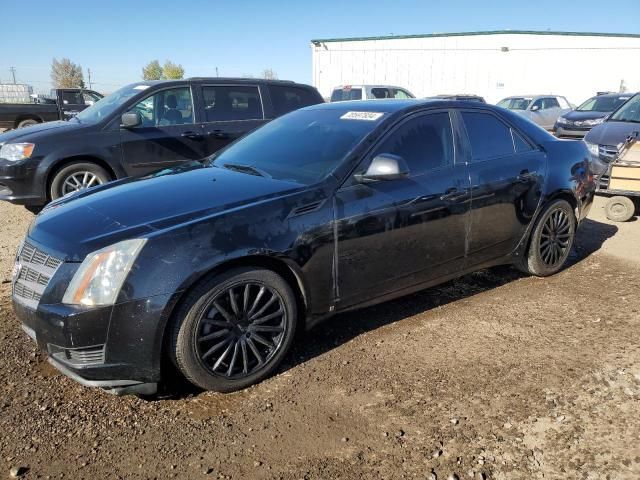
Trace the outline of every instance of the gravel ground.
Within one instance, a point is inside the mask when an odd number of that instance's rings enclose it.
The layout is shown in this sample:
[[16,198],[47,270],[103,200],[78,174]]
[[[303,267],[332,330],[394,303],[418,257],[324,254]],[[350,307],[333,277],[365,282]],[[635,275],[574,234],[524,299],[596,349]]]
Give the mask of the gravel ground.
[[554,277],[543,279],[522,276],[506,267],[487,270],[399,300],[332,319],[304,336],[276,376],[248,390],[228,395],[181,390],[175,398],[147,401],[132,397],[119,398],[80,386],[53,370],[22,331],[11,310],[9,278],[14,251],[32,216],[23,209],[0,202],[0,386],[0,470],[30,478],[188,478],[370,479],[395,478],[449,479],[640,479],[640,289],[640,221],[612,225],[603,218],[600,198],[583,227],[569,268]]

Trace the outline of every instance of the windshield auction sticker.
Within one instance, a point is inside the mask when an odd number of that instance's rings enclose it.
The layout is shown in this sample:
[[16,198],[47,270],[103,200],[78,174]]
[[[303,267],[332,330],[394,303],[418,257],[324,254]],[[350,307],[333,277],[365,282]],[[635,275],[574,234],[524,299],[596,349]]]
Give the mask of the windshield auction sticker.
[[356,120],[373,121],[377,120],[384,115],[384,113],[378,112],[364,112],[350,111],[341,116],[340,119],[349,120]]

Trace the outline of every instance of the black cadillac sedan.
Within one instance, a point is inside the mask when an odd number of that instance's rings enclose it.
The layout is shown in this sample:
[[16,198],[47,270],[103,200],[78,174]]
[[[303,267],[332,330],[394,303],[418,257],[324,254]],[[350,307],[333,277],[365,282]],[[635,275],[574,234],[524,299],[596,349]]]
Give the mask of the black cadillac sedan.
[[591,207],[594,191],[587,150],[582,142],[562,142],[515,113],[479,103],[441,101],[391,100],[324,104],[295,111],[264,126],[206,160],[135,179],[125,179],[73,194],[50,204],[32,223],[18,253],[13,276],[13,304],[26,332],[40,345],[56,368],[85,385],[103,387],[115,393],[153,394],[164,376],[163,360],[169,358],[189,381],[204,389],[227,392],[243,388],[271,375],[291,347],[296,330],[308,328],[327,316],[411,293],[481,268],[510,263],[533,275],[546,276],[560,271],[570,253],[577,226]]

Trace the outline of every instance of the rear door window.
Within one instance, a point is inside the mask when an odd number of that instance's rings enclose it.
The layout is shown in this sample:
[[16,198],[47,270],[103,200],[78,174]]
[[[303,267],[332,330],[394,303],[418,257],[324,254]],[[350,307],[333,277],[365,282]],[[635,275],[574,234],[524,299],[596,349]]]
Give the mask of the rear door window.
[[331,97],[331,102],[341,101],[356,100],[362,100],[362,88],[352,88],[346,87],[344,88],[334,90]]
[[276,116],[280,116],[303,107],[319,103],[318,97],[309,90],[304,88],[278,85],[269,85],[269,90],[273,106]]
[[488,113],[480,112],[462,111],[461,113],[469,140],[472,152],[472,161],[477,162],[512,155],[515,153],[514,140],[510,127],[505,124],[496,117]]
[[260,120],[264,118],[261,97],[257,86],[203,86],[202,89],[205,106],[205,122],[242,120]]

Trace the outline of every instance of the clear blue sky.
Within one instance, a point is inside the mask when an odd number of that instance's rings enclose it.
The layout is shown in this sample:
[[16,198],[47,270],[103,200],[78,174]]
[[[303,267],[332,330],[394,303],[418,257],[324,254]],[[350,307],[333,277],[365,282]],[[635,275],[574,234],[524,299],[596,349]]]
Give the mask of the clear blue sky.
[[16,81],[31,84],[42,92],[50,88],[49,75],[52,57],[67,57],[82,66],[87,80],[86,71],[90,67],[95,89],[108,92],[120,86],[141,79],[141,67],[151,59],[170,60],[184,65],[186,76],[214,76],[216,65],[221,76],[259,75],[266,68],[273,68],[280,78],[311,83],[311,55],[309,40],[318,38],[514,29],[639,33],[638,0],[617,0],[614,4],[596,0],[565,2],[545,0],[454,0],[440,1],[396,0],[389,2],[367,0],[284,0],[262,1],[149,0],[55,1],[32,0],[27,2],[0,0],[2,24],[0,28],[0,82],[11,81],[9,67],[16,66]]

